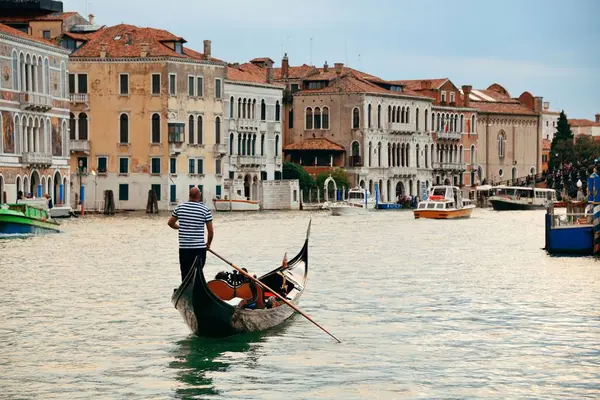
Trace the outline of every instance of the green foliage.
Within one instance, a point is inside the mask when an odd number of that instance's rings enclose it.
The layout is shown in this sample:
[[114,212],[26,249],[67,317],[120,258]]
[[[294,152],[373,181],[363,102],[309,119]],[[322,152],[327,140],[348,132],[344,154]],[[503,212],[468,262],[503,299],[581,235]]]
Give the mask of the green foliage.
[[551,171],[558,167],[559,169],[561,164],[574,162],[577,158],[575,153],[573,139],[573,134],[570,128],[566,114],[562,111],[561,111],[557,125],[557,131],[556,131],[551,145],[550,158],[548,163],[550,171]]
[[282,169],[283,179],[299,179],[299,184],[301,189],[308,189],[315,186],[315,182],[313,178],[299,165],[291,162],[284,162]]
[[349,189],[350,187],[350,182],[347,174],[342,168],[337,168],[332,171],[322,173],[318,175],[316,179],[316,185],[321,191],[324,187],[324,183],[327,178],[331,175],[336,184],[338,189],[344,188]]

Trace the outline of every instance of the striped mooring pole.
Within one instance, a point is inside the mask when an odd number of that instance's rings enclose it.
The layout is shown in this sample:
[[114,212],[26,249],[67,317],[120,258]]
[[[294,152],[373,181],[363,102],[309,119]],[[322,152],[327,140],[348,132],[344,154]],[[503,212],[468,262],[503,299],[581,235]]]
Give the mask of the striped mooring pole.
[[595,170],[592,174],[588,179],[588,197],[587,199],[589,204],[592,205],[593,223],[593,255],[600,255],[600,176],[598,176]]

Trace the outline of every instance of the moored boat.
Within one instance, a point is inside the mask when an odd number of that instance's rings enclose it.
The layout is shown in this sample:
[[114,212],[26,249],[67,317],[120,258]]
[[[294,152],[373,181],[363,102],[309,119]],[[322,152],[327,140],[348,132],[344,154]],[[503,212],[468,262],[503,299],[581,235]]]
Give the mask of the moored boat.
[[60,232],[59,224],[51,219],[45,210],[25,204],[4,204],[0,206],[0,234],[40,234]]
[[419,202],[417,209],[413,210],[415,219],[425,218],[430,219],[447,219],[470,218],[472,211],[475,207],[470,200],[463,200],[462,192],[457,186],[437,186],[432,189],[430,196],[426,200]]
[[369,196],[369,193],[363,188],[358,187],[349,190],[348,195],[348,199],[344,201],[333,203],[328,205],[332,215],[336,216],[349,215],[356,215],[365,213],[369,210],[375,209],[376,203],[375,199]]
[[544,209],[550,204],[556,202],[556,192],[554,189],[500,186],[495,188],[494,194],[488,199],[494,210],[501,211],[527,210]]
[[[280,324],[292,316],[295,311],[283,302],[278,302],[258,285],[243,279],[238,279],[242,275],[232,275],[222,272],[207,283],[198,259],[182,283],[172,296],[172,303],[179,312],[192,332],[198,336],[207,337],[224,337],[240,333],[265,330]],[[308,271],[308,244],[310,229],[310,223],[304,245],[294,258],[257,279],[277,292],[296,306],[305,289]],[[237,299],[246,306],[230,304]]]
[[260,211],[260,204],[258,201],[250,200],[247,198],[238,195],[231,197],[226,195],[225,198],[217,198],[213,199],[213,203],[217,211]]

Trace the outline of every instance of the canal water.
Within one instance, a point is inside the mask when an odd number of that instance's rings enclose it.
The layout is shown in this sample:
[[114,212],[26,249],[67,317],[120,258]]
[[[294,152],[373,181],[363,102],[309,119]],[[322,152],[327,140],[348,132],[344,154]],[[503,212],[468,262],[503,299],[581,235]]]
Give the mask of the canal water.
[[[556,398],[600,398],[600,263],[591,258],[551,258],[542,249],[544,212],[498,212],[477,209],[469,220],[451,221],[414,220],[410,211],[374,212],[364,216],[332,217],[326,212],[267,212],[252,214],[216,214],[214,251],[259,275],[279,265],[285,251],[290,258],[301,248],[308,222],[312,217],[309,281],[300,306],[344,342],[340,345],[299,315],[283,326],[261,334],[248,334],[220,341],[192,337],[178,312],[171,306],[170,295],[179,282],[176,233],[166,226],[168,215],[91,216],[62,222],[64,233],[51,236],[0,240],[0,399],[178,399],[191,398],[240,399]],[[209,277],[229,267],[209,255],[206,273]]]

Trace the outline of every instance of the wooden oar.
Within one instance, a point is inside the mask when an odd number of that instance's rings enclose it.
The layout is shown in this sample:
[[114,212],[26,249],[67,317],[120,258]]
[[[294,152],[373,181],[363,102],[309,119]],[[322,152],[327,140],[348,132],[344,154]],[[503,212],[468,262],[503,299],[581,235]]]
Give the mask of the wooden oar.
[[245,271],[224,258],[215,252],[211,249],[208,249],[208,251],[232,267],[245,276],[261,286],[272,293],[285,303],[318,327],[325,332],[339,343],[342,342],[336,337],[316,322],[299,308],[262,282]]

